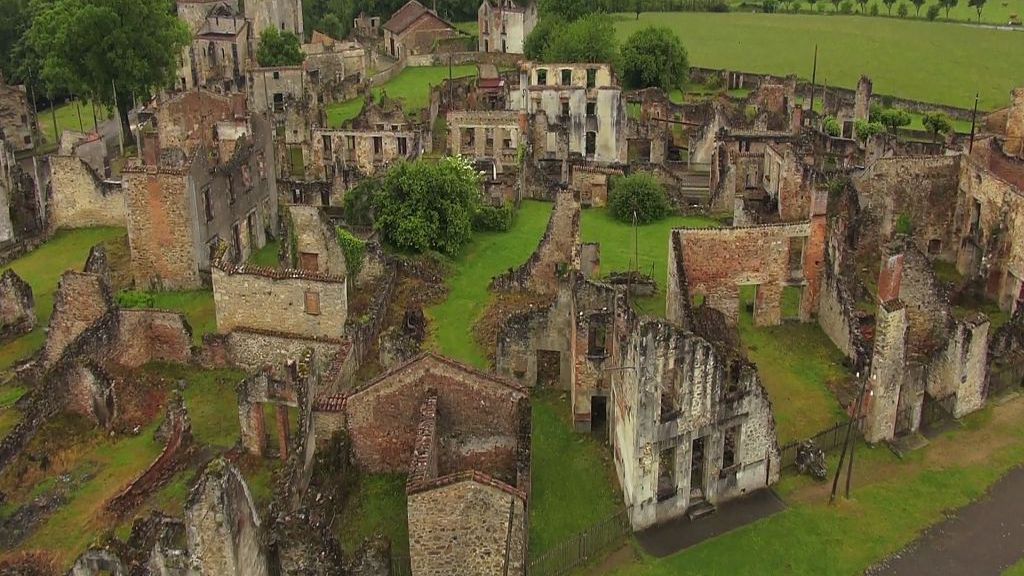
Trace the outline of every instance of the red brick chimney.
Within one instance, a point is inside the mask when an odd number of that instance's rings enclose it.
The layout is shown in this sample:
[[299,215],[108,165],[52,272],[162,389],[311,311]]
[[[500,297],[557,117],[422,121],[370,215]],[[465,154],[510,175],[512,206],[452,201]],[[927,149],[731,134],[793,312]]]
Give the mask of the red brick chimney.
[[142,130],[142,154],[144,166],[154,166],[158,165],[160,156],[160,145],[158,132],[154,130]]
[[900,291],[901,281],[904,259],[904,255],[901,251],[900,253],[888,255],[883,258],[881,269],[878,280],[878,295],[880,302],[884,303],[898,300]]

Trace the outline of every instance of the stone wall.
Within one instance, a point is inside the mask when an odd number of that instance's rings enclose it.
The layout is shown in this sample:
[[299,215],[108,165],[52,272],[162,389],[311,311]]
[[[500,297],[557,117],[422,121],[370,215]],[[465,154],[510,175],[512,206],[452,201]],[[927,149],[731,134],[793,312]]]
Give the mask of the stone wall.
[[472,469],[484,471],[508,482],[515,482],[518,427],[514,405],[527,395],[524,390],[500,378],[479,372],[446,358],[425,354],[384,374],[354,391],[346,398],[344,410],[354,458],[362,470],[372,473],[408,471],[414,448],[421,404],[431,389],[437,394],[441,454],[438,459],[439,473]]
[[108,359],[121,367],[136,367],[155,361],[185,364],[191,359],[192,333],[190,327],[182,314],[168,311],[136,309],[118,310],[118,331]]
[[226,351],[228,362],[248,372],[254,372],[266,369],[279,378],[285,377],[281,370],[288,360],[298,357],[304,349],[314,349],[316,359],[321,369],[325,371],[337,355],[345,353],[346,345],[340,339],[320,338],[305,338],[283,333],[242,329],[237,329],[226,335]]
[[44,365],[51,365],[61,357],[66,347],[70,344],[111,310],[113,302],[108,286],[103,282],[102,277],[96,274],[67,271],[61,278],[57,288],[52,316],[49,323],[47,339],[43,350],[42,361]]
[[233,465],[222,459],[215,459],[207,465],[198,482],[190,492],[185,513],[188,550],[202,574],[215,574],[229,576],[266,576],[268,572],[267,560],[262,541],[263,533],[261,522],[248,487],[239,471]]
[[120,182],[104,181],[92,168],[76,155],[57,155],[50,156],[52,194],[50,203],[49,220],[51,229],[88,227],[93,226],[111,226],[124,227],[126,223],[125,199]]
[[36,116],[30,103],[27,90],[24,85],[8,85],[0,78],[0,131],[15,151],[31,150],[34,146],[36,139]]
[[290,240],[295,242],[295,252],[299,262],[293,262],[290,266],[341,278],[347,278],[345,257],[337,238],[336,232],[319,208],[310,206],[299,206],[293,205],[288,207],[290,218],[291,231]]
[[249,0],[244,3],[245,16],[252,24],[254,38],[253,45],[258,45],[261,34],[268,28],[274,28],[280,31],[288,31],[293,33],[300,39],[304,38],[304,30],[302,6],[300,0]]
[[35,301],[31,287],[11,269],[6,269],[0,277],[0,341],[16,337],[27,333],[35,328],[37,320],[35,309]]
[[225,333],[240,329],[254,329],[315,338],[339,338],[343,337],[347,311],[347,287],[345,279],[315,272],[272,269],[245,265],[233,267],[222,262],[213,266],[212,275],[218,332]]
[[[575,332],[575,317],[572,291],[567,287],[560,290],[555,302],[544,308],[515,313],[504,322],[498,335],[495,353],[495,371],[503,376],[515,379],[524,387],[552,388],[571,391],[573,379]],[[551,374],[552,369],[557,369],[557,373]]]
[[[706,304],[721,311],[734,323],[738,320],[741,285],[757,285],[754,309],[754,320],[757,325],[772,325],[781,322],[781,302],[784,286],[801,286],[800,318],[807,321],[817,311],[824,247],[824,217],[816,217],[811,222],[726,229],[679,229],[672,232],[680,238],[676,249],[670,250],[669,272],[675,269],[678,277],[678,262],[682,262],[690,298],[702,295]],[[669,282],[668,302],[676,302],[680,296],[674,292],[680,284]]]
[[425,576],[446,576],[454,572],[466,574],[523,574],[525,569],[526,496],[502,487],[499,483],[480,475],[459,475],[436,480],[434,487],[424,487],[408,495],[408,506],[410,553],[413,574]]
[[541,294],[553,295],[557,293],[560,280],[568,275],[569,271],[579,269],[579,252],[580,204],[571,191],[558,192],[547,228],[537,248],[526,263],[515,269],[492,279],[491,285],[492,289],[503,291],[526,290]]
[[895,431],[895,422],[906,365],[905,353],[907,325],[906,311],[903,303],[896,301],[884,302],[880,305],[876,316],[875,335],[869,384],[870,392],[866,405],[864,434],[865,440],[872,443],[893,438]]

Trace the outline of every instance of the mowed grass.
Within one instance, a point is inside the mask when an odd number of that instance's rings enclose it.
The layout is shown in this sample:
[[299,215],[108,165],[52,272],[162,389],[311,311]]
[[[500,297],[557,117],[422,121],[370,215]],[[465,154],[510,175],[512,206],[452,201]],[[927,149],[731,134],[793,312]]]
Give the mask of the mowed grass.
[[363,475],[358,478],[353,492],[348,498],[346,509],[334,523],[335,534],[346,554],[353,554],[362,544],[364,539],[378,535],[386,536],[390,540],[393,553],[406,555],[409,551],[406,487],[406,476],[401,474],[380,474],[376,475]]
[[431,325],[430,347],[445,355],[481,368],[487,368],[486,351],[482,350],[474,338],[473,326],[490,301],[489,285],[492,278],[525,262],[536,248],[547,226],[553,204],[528,200],[519,207],[512,230],[505,232],[475,232],[471,241],[453,261],[453,272],[446,280],[449,292],[445,301],[427,310]]
[[980,109],[990,110],[1009,105],[1009,90],[1024,83],[1024,33],[989,29],[953,23],[942,23],[859,16],[835,16],[737,13],[645,13],[637,20],[634,15],[617,15],[616,27],[620,41],[636,30],[649,25],[667,26],[677,33],[688,51],[691,65],[780,75],[795,74],[808,80],[811,76],[814,46],[819,45],[817,79],[830,85],[854,88],[861,73],[871,76],[876,93],[967,108],[973,105],[975,92],[980,93]]
[[44,330],[50,319],[59,278],[67,270],[82,270],[91,247],[96,244],[122,236],[125,229],[117,228],[86,228],[73,230],[59,230],[53,238],[35,250],[13,261],[5,268],[11,268],[32,287],[36,308],[37,326],[31,333],[9,342],[0,347],[0,369],[5,369],[41,348],[45,340]]
[[253,265],[267,267],[276,268],[280,266],[278,255],[280,245],[279,241],[275,240],[267,243],[264,247],[253,253],[249,258],[248,263]]
[[579,532],[611,516],[623,506],[608,448],[589,435],[575,433],[570,422],[571,407],[564,393],[549,392],[532,396],[532,484],[530,508],[530,555],[534,558]]
[[[96,128],[93,120],[94,105],[84,102],[80,104],[81,122],[79,120],[79,108],[74,100],[59,106],[54,110],[47,109],[38,111],[37,116],[39,128],[43,137],[46,142],[57,143],[62,132],[66,130],[89,132]],[[96,119],[101,124],[110,117],[111,112],[102,106],[95,106]],[[54,117],[56,117],[56,133],[54,129]]]
[[[429,105],[430,87],[436,86],[449,77],[449,68],[445,66],[433,66],[429,67],[408,67],[388,82],[372,89],[373,97],[379,99],[382,93],[386,93],[389,97],[403,100],[403,110],[408,115],[415,114]],[[328,127],[337,128],[358,115],[362,109],[363,103],[362,97],[344,102],[332,104],[326,107]],[[461,65],[452,67],[451,73],[453,78],[458,78],[477,75],[476,65]]]
[[[599,242],[601,251],[600,274],[605,276],[612,272],[622,272],[637,268],[641,273],[653,275],[659,290],[654,297],[635,299],[632,304],[638,310],[650,315],[665,317],[665,291],[667,279],[669,236],[672,229],[687,227],[719,227],[719,223],[711,219],[697,216],[672,216],[657,222],[637,227],[634,241],[634,226],[615,219],[607,209],[603,208],[585,209],[581,216],[581,242]],[[640,265],[635,263],[634,244]]]
[[964,427],[932,440],[930,445],[899,460],[883,446],[871,448],[860,444],[855,461],[854,486],[851,500],[840,499],[835,507],[827,504],[830,483],[817,484],[806,478],[786,478],[784,495],[790,505],[785,511],[664,559],[644,557],[609,573],[618,576],[752,575],[839,576],[862,574],[866,568],[905,546],[927,527],[945,519],[946,513],[981,498],[989,487],[1005,473],[1024,461],[1024,399],[1018,398],[1000,406],[993,406],[966,418]]
[[[804,323],[789,321],[777,326],[763,327],[754,326],[751,313],[747,311],[746,305],[753,302],[754,294],[752,287],[742,287],[739,326],[742,345],[748,359],[756,364],[761,380],[767,390],[772,403],[779,443],[783,445],[789,442],[806,438],[848,418],[826,383],[832,381],[841,381],[854,377],[843,364],[844,357],[815,322]],[[792,309],[798,308],[798,301]]]

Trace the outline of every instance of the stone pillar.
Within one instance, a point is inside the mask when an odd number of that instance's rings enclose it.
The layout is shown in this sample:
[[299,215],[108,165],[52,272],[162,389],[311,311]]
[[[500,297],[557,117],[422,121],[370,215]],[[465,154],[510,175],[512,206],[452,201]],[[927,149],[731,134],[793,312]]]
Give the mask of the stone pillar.
[[905,340],[907,325],[905,306],[897,300],[882,303],[878,308],[876,317],[874,351],[872,359],[865,417],[865,439],[872,443],[892,439],[894,435],[896,416],[905,365]]
[[1011,105],[1008,111],[1006,126],[1006,138],[1003,146],[1003,150],[1007,155],[1014,156],[1020,156],[1024,155],[1024,87],[1013,89],[1011,99]]
[[257,402],[250,402],[239,399],[239,412],[241,439],[243,449],[250,454],[257,456],[261,456],[265,453],[266,443],[263,405]]
[[283,404],[276,404],[276,424],[280,458],[282,461],[287,460],[289,451],[290,429],[290,424],[288,416],[288,407]]
[[959,418],[983,407],[986,380],[990,321],[979,313],[978,315],[963,322],[958,322],[955,338],[958,361],[956,401],[953,411],[954,418]]
[[861,76],[857,86],[855,97],[853,118],[856,120],[861,120],[868,121],[870,112],[870,101],[873,87],[871,79],[866,76]]

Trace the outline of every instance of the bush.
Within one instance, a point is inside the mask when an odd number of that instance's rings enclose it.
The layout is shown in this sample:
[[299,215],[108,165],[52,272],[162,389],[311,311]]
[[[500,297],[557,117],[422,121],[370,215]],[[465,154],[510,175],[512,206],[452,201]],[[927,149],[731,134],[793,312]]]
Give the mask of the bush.
[[854,125],[854,130],[858,139],[862,140],[866,140],[872,136],[885,132],[885,126],[879,122],[872,122],[861,120],[857,120]]
[[940,8],[938,4],[933,4],[928,7],[926,14],[927,19],[931,21],[936,20],[940,13]]
[[816,6],[817,12],[822,13],[826,12],[825,11],[825,5],[822,3],[818,3]]
[[906,3],[901,2],[897,9],[897,13],[900,18],[905,18],[909,13],[909,9]]
[[667,216],[671,208],[664,188],[653,174],[645,172],[638,172],[627,176],[619,177],[612,179],[609,195],[609,207],[613,216],[621,221],[632,223],[635,214],[637,223],[644,224],[659,220]]
[[747,122],[753,122],[756,120],[758,113],[758,108],[753,105],[747,105],[744,109],[744,116]]
[[841,133],[841,126],[835,117],[830,115],[823,118],[822,123],[822,128],[825,133],[833,137],[838,137]]
[[511,206],[506,206],[498,207],[487,205],[483,205],[478,208],[473,217],[473,229],[477,231],[494,231],[503,232],[511,229],[514,219],[515,212]]
[[716,73],[706,78],[704,85],[710,90],[715,91],[720,89],[724,86],[725,80],[721,74]]
[[123,308],[153,308],[155,305],[155,300],[152,294],[131,290],[121,290],[116,296],[117,304]]
[[895,227],[895,232],[898,234],[910,235],[912,232],[912,223],[909,216],[906,214],[901,214],[898,218]]
[[853,2],[850,0],[844,0],[840,5],[840,13],[845,14],[852,14],[853,10]]
[[336,232],[337,240],[342,249],[345,258],[348,277],[352,279],[358,276],[364,262],[366,249],[366,242],[353,235],[347,230],[341,227],[337,227]]
[[355,187],[347,192],[343,198],[342,207],[342,215],[345,221],[351,225],[358,226],[371,226],[373,222],[372,210],[373,206],[373,198],[380,192],[381,186],[379,179],[368,179],[362,181]]
[[872,3],[869,8],[869,15],[872,16],[878,16],[880,12],[879,13],[879,8],[877,3]]

